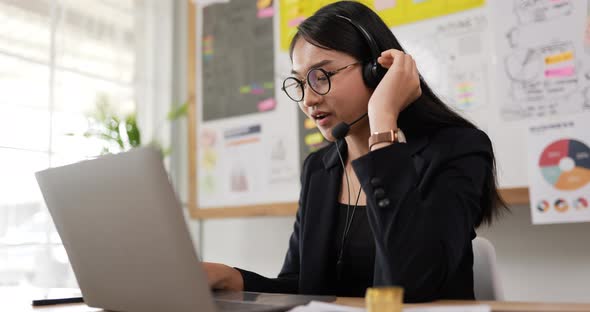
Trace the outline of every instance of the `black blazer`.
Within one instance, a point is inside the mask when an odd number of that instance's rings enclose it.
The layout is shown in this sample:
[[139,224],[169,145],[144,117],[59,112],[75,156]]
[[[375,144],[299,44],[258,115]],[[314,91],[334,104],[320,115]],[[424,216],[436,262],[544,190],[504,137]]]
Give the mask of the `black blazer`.
[[[367,196],[367,215],[376,244],[373,285],[400,285],[405,288],[405,302],[419,302],[440,299],[474,299],[473,286],[473,255],[471,242],[475,235],[474,227],[481,220],[481,203],[484,183],[491,171],[493,165],[491,142],[485,133],[479,130],[464,128],[446,128],[430,137],[409,137],[407,144],[394,144],[367,154],[353,161],[352,165]],[[336,264],[334,257],[330,252],[336,235],[335,230],[339,194],[343,172],[334,143],[306,157],[303,165],[299,207],[284,264],[278,277],[271,279],[240,269],[246,291],[293,293],[324,295],[333,294],[331,274]],[[346,142],[341,140],[341,150],[346,158]]]

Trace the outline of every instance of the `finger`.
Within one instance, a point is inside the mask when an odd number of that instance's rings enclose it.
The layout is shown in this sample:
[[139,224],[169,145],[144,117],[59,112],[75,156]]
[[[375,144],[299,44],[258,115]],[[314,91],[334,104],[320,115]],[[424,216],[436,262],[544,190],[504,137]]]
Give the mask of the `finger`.
[[400,50],[392,49],[387,51],[390,53],[385,54],[395,59],[396,57],[400,57],[406,54]]
[[384,57],[386,56],[380,56],[382,57],[378,57],[377,61],[381,64],[387,64],[391,65],[392,62],[393,64],[393,58],[390,56]]
[[380,56],[384,58],[390,59],[394,58],[392,56],[392,50],[390,49],[391,50],[383,51]]
[[408,66],[407,68],[408,72],[407,72],[411,80],[418,84],[419,84],[419,77],[416,63],[414,59],[412,58],[411,57],[408,61]]
[[419,80],[420,77],[416,62],[415,61],[412,57],[413,69],[415,77]]
[[393,61],[393,58],[391,54],[389,53],[385,53],[388,51],[384,51],[380,57],[378,57],[378,62],[382,65],[387,65],[387,67],[389,67]]
[[405,62],[404,63],[404,68],[407,72],[408,74],[413,75],[415,72],[415,68],[414,70],[415,63],[412,57],[411,56],[406,54],[404,57]]
[[403,53],[403,51],[395,49],[387,49],[389,50],[382,51],[381,54],[383,56],[387,55],[391,55],[392,53],[396,53],[400,52]]
[[377,61],[381,66],[385,68],[389,68],[391,65],[393,61],[391,58],[379,57],[377,60]]
[[381,53],[381,57],[392,60],[404,54],[402,51],[394,49],[391,49],[384,51]]
[[420,75],[418,70],[417,65],[414,59],[412,57],[412,75],[413,79],[420,80]]
[[416,96],[417,98],[421,96],[422,94],[422,92],[420,78],[416,63],[414,59],[412,57],[412,62],[413,66],[412,71],[412,79],[416,81],[418,85]]
[[403,69],[404,69],[405,63],[405,53],[402,53],[404,52],[398,50],[392,49],[391,53],[390,53],[393,58],[391,67],[398,70]]

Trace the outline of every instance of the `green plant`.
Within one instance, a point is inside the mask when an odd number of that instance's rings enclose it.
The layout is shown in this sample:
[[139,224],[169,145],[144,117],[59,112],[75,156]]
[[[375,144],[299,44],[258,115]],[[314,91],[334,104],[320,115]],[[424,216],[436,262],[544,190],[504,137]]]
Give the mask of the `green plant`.
[[[130,113],[122,117],[118,116],[114,108],[110,103],[108,97],[104,95],[100,95],[97,99],[94,111],[90,112],[87,116],[89,123],[89,128],[83,133],[83,137],[99,139],[103,144],[101,154],[106,154],[122,152],[142,145],[141,132],[137,124],[137,119],[136,112]],[[188,112],[188,101],[180,105],[176,106],[167,115],[167,121],[172,122],[186,116]],[[162,151],[163,156],[169,155],[171,151],[170,147],[164,149],[158,141],[152,140],[148,144],[156,147]],[[161,124],[156,128],[159,130]]]

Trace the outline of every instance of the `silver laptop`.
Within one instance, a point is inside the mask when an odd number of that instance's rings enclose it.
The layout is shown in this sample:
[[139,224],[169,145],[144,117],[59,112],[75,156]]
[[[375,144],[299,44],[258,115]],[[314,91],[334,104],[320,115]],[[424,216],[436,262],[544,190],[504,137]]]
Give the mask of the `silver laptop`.
[[333,301],[335,297],[324,297],[253,293],[222,293],[215,301],[200,264],[186,225],[181,205],[177,199],[170,183],[159,152],[151,148],[141,148],[125,153],[111,155],[62,167],[49,169],[36,173],[36,177],[58,232],[62,240],[85,301],[87,305],[115,311],[143,312],[160,311],[192,312],[199,311],[209,312],[225,310],[236,311],[284,311],[294,306],[305,304],[312,300]]

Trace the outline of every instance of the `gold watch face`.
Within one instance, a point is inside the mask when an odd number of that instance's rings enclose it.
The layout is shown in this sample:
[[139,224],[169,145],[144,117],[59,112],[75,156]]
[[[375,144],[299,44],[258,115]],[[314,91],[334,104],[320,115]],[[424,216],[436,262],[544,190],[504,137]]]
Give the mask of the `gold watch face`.
[[377,141],[380,142],[394,142],[395,140],[395,132],[393,131],[389,131],[387,132],[379,133],[377,136]]
[[398,129],[388,131],[384,132],[377,132],[372,134],[369,139],[369,147],[370,147],[375,144],[384,142],[393,143],[393,142],[406,143],[406,138],[402,130],[398,128]]
[[391,131],[375,133],[369,137],[369,146],[371,146],[378,143],[386,142],[388,143],[395,142],[396,135],[394,131],[395,130],[389,130]]

